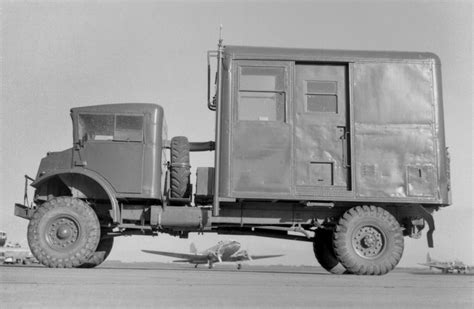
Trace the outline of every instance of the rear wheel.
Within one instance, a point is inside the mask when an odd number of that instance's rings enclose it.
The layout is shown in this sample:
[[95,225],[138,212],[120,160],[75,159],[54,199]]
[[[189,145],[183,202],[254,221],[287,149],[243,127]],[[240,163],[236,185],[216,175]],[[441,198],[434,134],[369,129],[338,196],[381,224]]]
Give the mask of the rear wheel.
[[346,269],[355,274],[364,275],[380,275],[385,274],[395,268],[403,254],[404,242],[402,231],[398,222],[391,214],[382,208],[373,206],[358,206],[349,210],[339,219],[334,236],[334,250],[338,260],[342,263]]
[[48,267],[76,267],[88,261],[96,250],[100,239],[100,226],[98,218],[92,208],[87,204],[84,201],[70,197],[57,197],[46,202],[37,209],[29,223],[27,236],[29,245],[33,254],[39,262]]
[[170,175],[171,189],[171,198],[188,198],[191,196],[190,179],[190,175],[189,152],[190,148],[189,143],[187,138],[183,136],[172,137],[170,148],[171,148],[171,171]]
[[315,235],[313,243],[313,250],[316,258],[320,265],[326,270],[331,273],[336,274],[341,274],[348,273],[344,266],[339,262],[334,252],[333,245],[333,231],[322,228],[319,228],[315,230]]

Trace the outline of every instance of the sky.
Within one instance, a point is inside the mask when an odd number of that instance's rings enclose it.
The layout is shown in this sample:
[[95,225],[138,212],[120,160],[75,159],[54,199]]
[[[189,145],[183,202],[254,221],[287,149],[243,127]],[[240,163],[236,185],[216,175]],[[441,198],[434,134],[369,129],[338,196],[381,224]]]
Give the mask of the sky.
[[[264,1],[83,1],[1,1],[0,57],[1,65],[0,146],[0,230],[8,232],[9,240],[26,244],[27,221],[13,215],[14,203],[23,201],[24,174],[35,176],[41,158],[49,151],[58,151],[72,147],[72,127],[68,111],[71,107],[122,102],[158,103],[164,108],[170,137],[184,135],[192,141],[206,141],[214,139],[214,114],[206,108],[207,84],[206,51],[216,49],[219,24],[223,25],[224,44],[329,49],[427,51],[434,52],[441,58],[446,137],[450,152],[453,204],[435,213],[436,230],[434,234],[435,248],[428,249],[425,234],[418,241],[405,237],[405,251],[399,266],[413,266],[424,260],[427,252],[439,259],[460,259],[474,265],[473,188],[473,174],[472,45],[472,2],[442,1]],[[213,234],[191,235],[189,239],[180,239],[164,235],[153,237],[134,236],[117,238],[109,259],[127,261],[169,261],[169,258],[147,255],[141,249],[188,252],[190,243],[194,242],[199,249],[206,249],[227,236]],[[284,257],[268,260],[255,261],[255,264],[317,265],[311,243],[254,237],[233,237],[253,254],[284,253]],[[193,154],[190,161],[193,166],[212,166],[212,154]]]

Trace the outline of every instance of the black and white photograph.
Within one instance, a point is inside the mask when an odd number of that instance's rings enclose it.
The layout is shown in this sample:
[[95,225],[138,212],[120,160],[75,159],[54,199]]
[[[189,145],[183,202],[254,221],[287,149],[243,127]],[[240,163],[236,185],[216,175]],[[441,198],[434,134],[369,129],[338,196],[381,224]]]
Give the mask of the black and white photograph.
[[0,271],[0,308],[474,308],[474,222],[473,1],[277,0],[65,0],[0,0]]

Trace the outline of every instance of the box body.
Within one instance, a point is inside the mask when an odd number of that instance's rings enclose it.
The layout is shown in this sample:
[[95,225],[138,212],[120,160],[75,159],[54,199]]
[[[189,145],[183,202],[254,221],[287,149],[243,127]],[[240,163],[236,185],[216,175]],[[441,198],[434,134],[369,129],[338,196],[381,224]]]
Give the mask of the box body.
[[441,76],[439,58],[429,53],[314,50],[227,46],[224,51],[222,79],[223,84],[221,112],[219,194],[219,198],[254,199],[355,201],[390,203],[417,203],[446,205],[450,203],[449,180],[449,169],[445,143],[441,89]]

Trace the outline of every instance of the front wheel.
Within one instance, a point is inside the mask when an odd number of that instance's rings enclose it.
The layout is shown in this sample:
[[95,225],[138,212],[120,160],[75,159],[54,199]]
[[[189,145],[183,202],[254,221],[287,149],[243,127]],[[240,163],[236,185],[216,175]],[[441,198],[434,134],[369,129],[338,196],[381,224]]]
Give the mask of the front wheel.
[[106,260],[112,249],[114,241],[114,237],[105,237],[100,240],[96,250],[86,263],[83,264],[78,267],[80,268],[93,268],[99,265]]
[[29,223],[27,236],[29,245],[32,253],[41,264],[50,267],[66,267],[64,268],[76,267],[86,263],[96,250],[100,239],[100,223],[93,209],[86,203],[82,200],[70,197],[57,197],[46,202],[37,209]]
[[347,270],[354,274],[365,275],[380,275],[385,274],[394,269],[402,257],[404,246],[404,241],[401,227],[397,221],[389,212],[382,208],[373,206],[358,206],[348,210],[339,220],[333,237],[334,243],[334,250],[337,258]]

